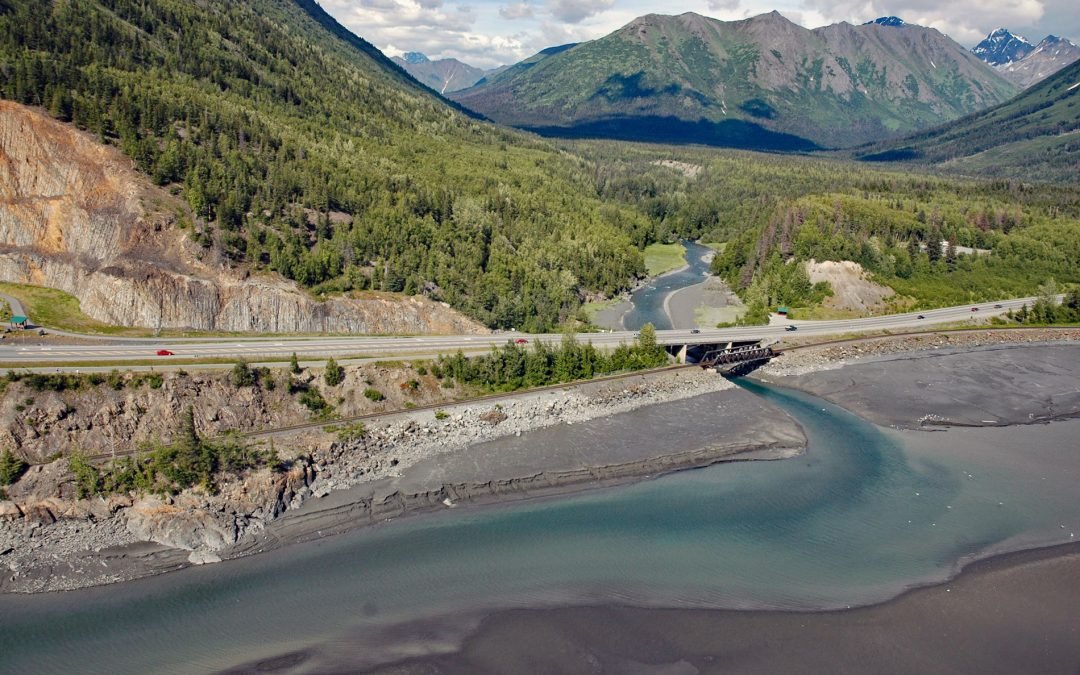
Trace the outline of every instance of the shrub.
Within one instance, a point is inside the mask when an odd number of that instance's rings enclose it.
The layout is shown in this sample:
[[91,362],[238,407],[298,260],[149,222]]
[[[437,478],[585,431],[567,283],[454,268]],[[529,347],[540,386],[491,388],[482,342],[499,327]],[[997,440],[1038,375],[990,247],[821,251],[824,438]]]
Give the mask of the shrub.
[[84,454],[77,452],[68,457],[68,463],[69,471],[74,475],[77,498],[84,499],[102,493],[103,489],[103,482],[102,477],[98,471],[88,460]]
[[255,374],[245,361],[238,361],[234,366],[232,370],[232,382],[235,387],[239,387],[252,386],[256,384],[256,372]]
[[348,424],[338,425],[326,427],[325,430],[329,432],[336,433],[338,439],[344,442],[352,442],[360,440],[366,437],[367,433],[366,427],[363,422],[356,422]]
[[301,372],[301,368],[298,362],[297,354],[294,352],[291,354],[289,370],[291,374],[298,374]]
[[344,380],[344,369],[331,357],[327,362],[324,373],[324,378],[327,385],[332,387],[340,385]]
[[385,396],[379,391],[371,387],[365,389],[363,393],[366,398],[374,402],[379,402],[385,400]]
[[29,466],[22,458],[15,456],[13,452],[9,449],[5,449],[0,458],[0,485],[10,485],[19,479]]
[[434,414],[435,420],[441,421],[445,420],[449,418],[449,414],[442,410],[437,410]]
[[300,392],[299,399],[300,403],[309,409],[312,413],[317,415],[329,413],[330,406],[322,396],[319,391],[315,389],[306,388]]

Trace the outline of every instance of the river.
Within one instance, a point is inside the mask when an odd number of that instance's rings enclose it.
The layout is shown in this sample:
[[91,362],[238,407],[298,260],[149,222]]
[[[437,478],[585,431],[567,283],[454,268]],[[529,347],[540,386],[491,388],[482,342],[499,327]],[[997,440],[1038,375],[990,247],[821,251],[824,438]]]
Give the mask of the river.
[[696,284],[703,283],[709,276],[712,249],[692,241],[684,241],[686,266],[682,269],[650,280],[648,284],[633,293],[630,301],[631,305],[621,319],[626,330],[638,330],[647,323],[651,323],[659,330],[668,330],[673,328],[672,321],[665,308],[664,303],[671,293]]
[[[445,616],[467,618],[485,609],[605,602],[648,606],[823,609],[879,601],[912,586],[949,577],[961,561],[999,550],[1057,543],[1080,531],[1080,502],[1074,498],[1080,470],[1069,441],[1080,429],[1078,420],[1022,428],[958,430],[934,434],[885,430],[811,395],[744,381],[746,391],[769,399],[801,423],[810,442],[804,457],[774,462],[745,462],[683,472],[622,487],[404,519],[264,555],[115,586],[60,594],[0,597],[0,672],[202,672],[309,647],[336,654],[403,656],[388,626]],[[701,419],[716,402],[710,395],[663,405],[667,414]],[[419,633],[432,644],[450,639],[434,628]],[[650,431],[629,425],[618,433],[641,435]],[[577,426],[565,428],[568,443],[574,440]],[[528,435],[506,442],[529,443]]]

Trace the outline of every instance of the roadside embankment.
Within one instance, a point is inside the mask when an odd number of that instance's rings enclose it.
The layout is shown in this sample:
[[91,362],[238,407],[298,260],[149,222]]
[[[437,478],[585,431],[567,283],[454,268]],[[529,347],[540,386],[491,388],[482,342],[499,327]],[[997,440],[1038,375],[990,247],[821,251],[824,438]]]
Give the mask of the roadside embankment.
[[[508,463],[506,455],[483,443],[558,425],[565,427],[659,403],[726,390],[734,397],[733,385],[712,373],[691,369],[645,374],[628,378],[524,394],[498,404],[488,401],[448,405],[444,410],[405,412],[370,422],[364,430],[304,431],[273,436],[269,439],[291,462],[285,470],[258,469],[237,480],[223,480],[214,494],[195,487],[169,497],[64,498],[61,494],[0,502],[0,564],[7,568],[0,591],[28,592],[70,589],[140,577],[188,565],[217,561],[371,522],[393,515],[465,501],[482,501],[591,483],[598,484],[711,463],[743,451],[767,450],[777,457],[797,452],[804,440],[795,423],[746,422],[766,419],[759,411],[732,404],[725,419],[731,421],[730,430],[714,439],[671,450],[658,436],[627,454],[615,448],[586,457],[573,452],[560,456]],[[272,530],[272,525],[288,513],[297,516]],[[435,474],[431,467],[446,467],[451,473]],[[320,506],[300,508],[315,497]]]

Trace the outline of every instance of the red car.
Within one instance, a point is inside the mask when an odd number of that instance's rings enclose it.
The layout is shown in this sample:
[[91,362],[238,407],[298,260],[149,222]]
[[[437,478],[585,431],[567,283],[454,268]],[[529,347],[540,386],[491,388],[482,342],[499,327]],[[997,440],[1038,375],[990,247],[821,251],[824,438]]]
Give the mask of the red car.
[[528,344],[528,340],[524,338],[519,338],[515,340],[515,344],[521,345],[526,344]]
[[166,349],[161,349],[156,352],[156,355],[161,356],[171,356],[175,354],[173,352]]
[[971,310],[972,312],[976,312],[980,310],[979,309],[978,307],[972,307]]

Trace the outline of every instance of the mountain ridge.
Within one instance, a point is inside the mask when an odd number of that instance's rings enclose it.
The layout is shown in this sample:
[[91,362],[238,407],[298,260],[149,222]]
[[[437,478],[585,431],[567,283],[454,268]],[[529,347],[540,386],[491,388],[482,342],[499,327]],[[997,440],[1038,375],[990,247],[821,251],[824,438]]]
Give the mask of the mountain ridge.
[[856,157],[867,161],[888,162],[900,161],[935,165],[957,171],[982,175],[1073,182],[1080,164],[1080,60],[1025,90],[1010,101],[939,127],[887,143],[869,147],[855,153]]
[[[842,23],[812,30],[799,26],[775,11],[731,23],[688,12],[675,16],[652,14],[639,17],[604,37],[549,54],[538,54],[469,89],[453,93],[450,98],[496,121],[555,135],[587,135],[599,128],[619,127],[636,118],[645,121],[641,126],[660,129],[670,120],[698,130],[681,140],[753,148],[746,135],[776,140],[776,134],[796,139],[790,149],[854,145],[952,119],[1009,98],[1017,90],[968,51],[935,30],[895,21],[857,26]],[[730,132],[732,121],[741,128]]]

